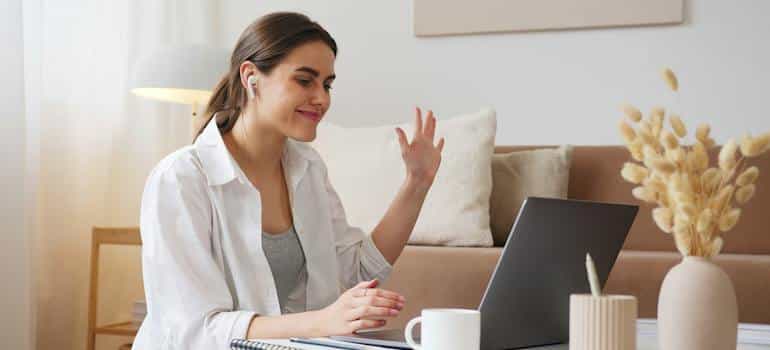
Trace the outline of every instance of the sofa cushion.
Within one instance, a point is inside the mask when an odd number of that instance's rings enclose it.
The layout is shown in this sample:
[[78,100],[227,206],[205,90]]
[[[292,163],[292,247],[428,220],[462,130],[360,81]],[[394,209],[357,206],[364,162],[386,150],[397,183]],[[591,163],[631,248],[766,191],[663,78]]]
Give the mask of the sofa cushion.
[[[436,142],[443,136],[445,141],[440,169],[424,203],[409,242],[415,244],[461,246],[492,246],[492,240],[489,224],[489,202],[492,184],[491,161],[496,130],[496,115],[493,109],[483,109],[477,112],[437,121]],[[318,128],[318,137],[313,144],[327,164],[329,176],[343,203],[350,223],[370,233],[381,219],[398,192],[405,178],[405,170],[395,129],[396,125],[365,128],[345,128],[323,122]],[[414,121],[399,125],[411,139],[414,128]]]
[[520,151],[494,154],[492,158],[492,172],[493,184],[490,202],[490,225],[495,246],[503,246],[511,230],[514,220],[517,215],[524,200],[529,196],[560,198],[566,198],[568,193],[569,174],[572,152],[572,146],[566,145],[556,149],[544,149]]

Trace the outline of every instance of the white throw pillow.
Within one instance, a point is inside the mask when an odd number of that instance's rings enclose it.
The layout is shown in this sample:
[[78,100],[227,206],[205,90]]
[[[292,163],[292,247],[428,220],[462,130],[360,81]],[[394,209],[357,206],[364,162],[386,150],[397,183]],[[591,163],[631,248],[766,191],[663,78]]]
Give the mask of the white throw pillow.
[[[462,246],[492,246],[489,216],[489,203],[492,185],[491,163],[496,131],[496,115],[494,109],[486,108],[477,112],[438,120],[435,140],[445,137],[441,164],[433,185],[429,192],[409,241],[412,244]],[[312,145],[321,155],[327,166],[331,183],[338,193],[344,206],[349,223],[370,233],[379,222],[394,199],[405,178],[405,170],[395,129],[397,125],[362,128],[344,128],[326,122],[319,125],[317,138]],[[410,142],[414,131],[414,121],[398,125],[404,130]]]

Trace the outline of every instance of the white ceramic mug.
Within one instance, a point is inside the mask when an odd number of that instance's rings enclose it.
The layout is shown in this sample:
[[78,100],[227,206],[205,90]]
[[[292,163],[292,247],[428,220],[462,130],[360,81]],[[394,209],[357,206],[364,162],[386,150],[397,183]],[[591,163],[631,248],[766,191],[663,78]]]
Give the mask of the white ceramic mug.
[[[480,314],[478,310],[462,309],[423,309],[420,316],[409,321],[405,329],[405,337],[408,344],[416,350],[478,350],[480,346]],[[413,327],[422,321],[421,344],[416,344],[412,336]]]

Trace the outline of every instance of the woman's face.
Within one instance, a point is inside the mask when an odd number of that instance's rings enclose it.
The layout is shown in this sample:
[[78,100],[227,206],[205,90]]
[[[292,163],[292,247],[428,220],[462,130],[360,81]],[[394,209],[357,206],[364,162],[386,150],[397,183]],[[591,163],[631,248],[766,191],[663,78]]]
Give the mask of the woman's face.
[[335,77],[334,72],[335,54],[324,42],[316,41],[303,44],[295,48],[267,76],[257,72],[259,79],[256,85],[256,98],[249,101],[246,108],[260,126],[268,126],[293,139],[306,142],[313,141],[316,136],[316,127],[330,106],[330,88]]

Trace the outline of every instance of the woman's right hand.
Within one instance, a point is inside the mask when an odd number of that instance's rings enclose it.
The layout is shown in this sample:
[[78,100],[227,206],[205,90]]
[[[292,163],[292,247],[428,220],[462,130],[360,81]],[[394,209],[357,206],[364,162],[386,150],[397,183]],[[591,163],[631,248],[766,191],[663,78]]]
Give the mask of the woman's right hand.
[[319,328],[325,336],[350,334],[362,329],[383,327],[386,323],[386,318],[396,317],[403,308],[405,301],[404,297],[394,292],[375,288],[380,283],[376,280],[365,281],[346,291],[332,304],[325,308],[318,311],[319,319]]

